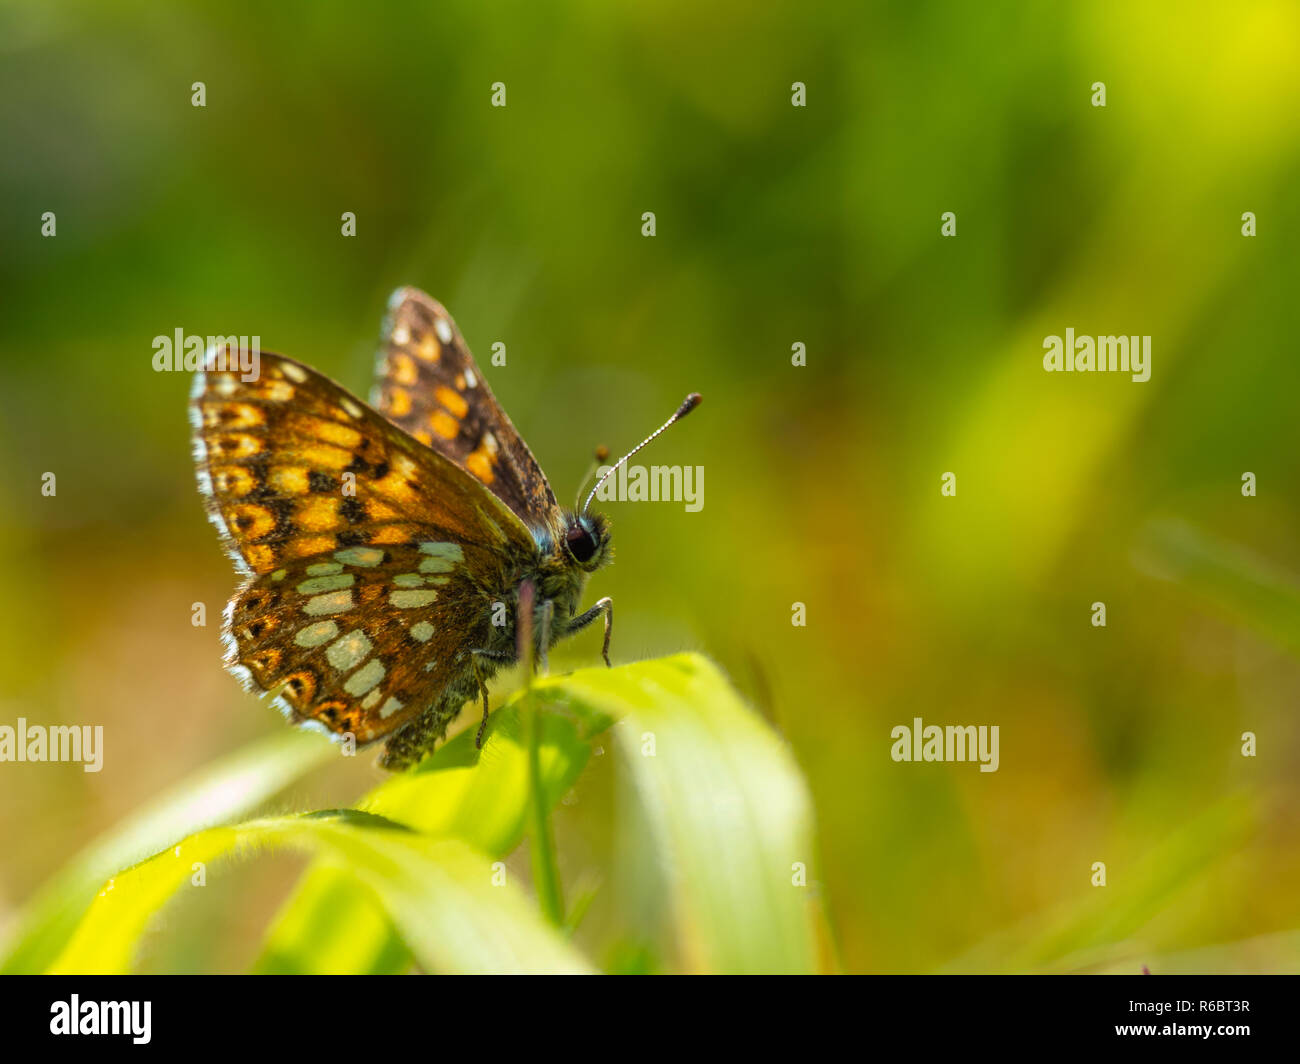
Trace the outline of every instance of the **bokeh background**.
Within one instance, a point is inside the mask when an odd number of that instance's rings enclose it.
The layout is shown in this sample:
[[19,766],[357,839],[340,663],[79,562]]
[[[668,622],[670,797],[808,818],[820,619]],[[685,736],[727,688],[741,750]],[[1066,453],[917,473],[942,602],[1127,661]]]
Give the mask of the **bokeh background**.
[[[596,445],[631,445],[695,389],[707,402],[645,460],[705,466],[705,505],[610,503],[618,560],[589,590],[619,604],[614,651],[624,661],[690,648],[711,653],[789,742],[813,789],[820,850],[816,878],[843,969],[1300,970],[1300,725],[1296,247],[1300,236],[1300,12],[1293,3],[1065,4],[564,4],[29,3],[0,7],[0,723],[103,724],[106,766],[0,764],[0,924],[75,851],[171,783],[283,723],[221,670],[216,620],[234,579],[195,493],[186,416],[187,376],[151,370],[155,334],[252,334],[366,395],[387,293],[413,283],[446,303],[562,499],[571,497]],[[189,891],[145,951],[148,971],[243,971],[300,865],[288,856],[223,869],[224,890]],[[1152,380],[1043,373],[1041,341],[1064,331],[1153,335]],[[1000,725],[1001,768],[893,763],[889,729],[918,715],[928,723]],[[559,813],[562,872],[572,881],[600,872],[616,850],[599,762]],[[283,808],[346,805],[382,776],[366,753],[293,786]],[[582,932],[607,957],[638,937],[605,891]],[[597,660],[595,628],[554,655],[557,669]],[[57,212],[57,238],[41,238],[41,212]],[[1109,886],[1091,887],[1092,862],[1106,861]],[[957,213],[957,237],[939,236],[943,211]],[[192,603],[207,603],[209,627],[190,625]],[[1240,756],[1244,731],[1258,734],[1258,757]],[[496,341],[507,344],[507,367],[487,366]],[[206,82],[207,107],[190,106],[192,82]],[[356,212],[357,236],[340,235],[341,212]],[[1106,602],[1108,627],[1092,627],[1092,602]],[[641,236],[641,212],[656,212],[657,236]],[[41,497],[43,472],[57,473],[57,497]],[[1091,107],[1092,82],[1106,83],[1107,107]],[[807,627],[791,626],[792,602],[807,604]],[[1258,236],[1241,236],[1242,212],[1256,213]],[[807,84],[807,107],[791,107],[793,82]]]

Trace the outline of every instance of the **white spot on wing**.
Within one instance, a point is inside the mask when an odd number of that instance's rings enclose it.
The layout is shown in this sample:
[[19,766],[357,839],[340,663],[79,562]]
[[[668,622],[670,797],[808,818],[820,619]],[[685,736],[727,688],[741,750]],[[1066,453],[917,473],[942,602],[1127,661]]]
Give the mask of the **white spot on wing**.
[[352,586],[356,579],[353,573],[338,573],[333,575],[313,577],[298,584],[295,589],[301,594],[310,595],[330,591],[338,591]]
[[303,612],[311,616],[317,616],[335,614],[352,609],[355,604],[351,590],[342,590],[314,596],[308,600],[303,608]]
[[338,634],[338,624],[332,620],[325,620],[306,626],[297,633],[294,642],[301,647],[315,647],[333,639]]
[[371,547],[351,547],[333,552],[333,557],[338,561],[348,565],[368,568],[377,566],[383,561],[384,551]]
[[422,541],[419,546],[421,553],[437,558],[442,558],[452,562],[459,562],[463,560],[463,550],[460,544],[434,541]]
[[[307,576],[320,576],[340,573],[344,566],[338,562],[326,562],[313,564],[307,567],[306,572]],[[273,579],[282,579],[286,571],[282,569],[277,571],[280,576],[273,575]]]
[[388,599],[389,603],[396,608],[416,608],[430,605],[437,599],[437,592],[430,590],[397,590],[390,592]]
[[356,629],[341,636],[326,649],[326,657],[332,667],[340,671],[349,671],[364,661],[373,648],[371,641],[362,630]]
[[386,670],[382,662],[372,658],[369,662],[353,673],[343,685],[345,691],[355,697],[359,697],[367,693],[383,679]]

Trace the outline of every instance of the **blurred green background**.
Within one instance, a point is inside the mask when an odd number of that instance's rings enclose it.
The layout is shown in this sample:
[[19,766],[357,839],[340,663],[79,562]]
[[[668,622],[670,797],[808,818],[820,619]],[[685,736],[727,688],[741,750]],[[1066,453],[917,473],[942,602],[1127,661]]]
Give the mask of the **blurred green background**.
[[[7,484],[0,516],[0,723],[103,724],[105,766],[0,764],[0,923],[74,851],[171,782],[283,723],[220,669],[217,617],[235,581],[193,488],[184,375],[152,371],[155,334],[259,334],[263,347],[309,362],[365,397],[387,293],[413,283],[445,302],[562,499],[570,499],[597,443],[629,447],[695,389],[706,405],[647,454],[646,462],[705,466],[705,505],[610,503],[618,560],[589,589],[618,603],[613,653],[624,662],[692,647],[712,654],[790,743],[816,798],[820,852],[815,876],[846,971],[1047,965],[1111,970],[1300,970],[1300,725],[1296,250],[1300,227],[1300,11],[1295,4],[708,4],[608,4],[566,4],[28,4],[0,6],[0,451]],[[223,870],[225,889],[190,892],[149,945],[147,970],[243,970],[300,864],[287,857]],[[558,816],[562,871],[571,883],[635,865],[609,829],[617,787],[599,758]],[[1043,373],[1042,337],[1065,331],[1153,335],[1152,380]],[[891,762],[889,729],[918,715],[928,723],[1000,725],[1001,768]],[[282,808],[345,805],[382,776],[368,751],[294,787]],[[607,954],[651,936],[618,900],[637,890],[615,871],[581,932]],[[553,655],[555,669],[597,660],[595,628]],[[1091,887],[1092,862],[1107,862],[1109,887]],[[191,627],[191,603],[207,603],[209,627]],[[1258,757],[1240,756],[1242,732],[1258,734]],[[942,212],[957,213],[957,237],[940,238]],[[57,213],[57,238],[40,236],[43,211]],[[1107,603],[1108,627],[1090,625],[1092,602]],[[791,626],[791,603],[807,603],[808,626]],[[1241,496],[1242,472],[1257,474],[1258,497]],[[487,365],[496,341],[507,344],[507,367]],[[793,342],[807,344],[807,368],[790,366]],[[192,82],[206,83],[207,107],[190,106]],[[492,83],[506,83],[507,107],[490,107]],[[641,212],[656,212],[657,236],[641,236]],[[1241,236],[1242,212],[1257,214],[1258,236]],[[41,497],[43,472],[57,473],[57,497]],[[1107,107],[1091,107],[1092,82],[1106,83]],[[356,212],[357,236],[340,235],[342,212]],[[793,82],[807,84],[807,107],[791,107]],[[939,495],[946,471],[957,473],[957,497]]]

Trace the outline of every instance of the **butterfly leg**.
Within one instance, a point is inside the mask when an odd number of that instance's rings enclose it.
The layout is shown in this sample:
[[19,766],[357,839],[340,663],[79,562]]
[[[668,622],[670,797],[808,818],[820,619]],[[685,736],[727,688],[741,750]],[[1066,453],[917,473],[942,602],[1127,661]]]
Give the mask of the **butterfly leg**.
[[604,614],[604,635],[602,655],[608,668],[610,665],[609,650],[612,627],[612,598],[605,597],[596,602],[592,608],[583,613],[572,622],[569,627],[569,633],[578,631],[588,626],[600,615]]
[[475,745],[476,749],[481,749],[484,732],[488,722],[489,710],[488,691],[478,665],[478,660],[480,656],[490,660],[507,662],[511,660],[510,655],[481,649],[475,649],[470,652],[475,679],[478,685],[482,703],[483,714],[480,726],[476,734]]

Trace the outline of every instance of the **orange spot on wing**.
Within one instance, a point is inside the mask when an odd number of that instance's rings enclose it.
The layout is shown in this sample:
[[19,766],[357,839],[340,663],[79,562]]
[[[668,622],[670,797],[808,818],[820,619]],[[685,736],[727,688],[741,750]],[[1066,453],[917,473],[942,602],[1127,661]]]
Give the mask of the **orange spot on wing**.
[[401,518],[401,511],[380,501],[372,499],[367,501],[365,505],[367,515],[374,523],[381,523],[395,520]]
[[251,385],[252,391],[257,398],[268,401],[283,403],[291,401],[295,394],[294,385],[283,379],[278,377],[274,379],[262,378]]
[[466,468],[483,483],[489,485],[494,481],[498,448],[495,440],[491,433],[487,432],[481,438],[477,447],[465,459]]
[[389,355],[389,371],[393,380],[402,385],[411,386],[418,382],[418,370],[415,362],[407,355],[399,353]]
[[437,362],[440,357],[440,349],[438,344],[431,334],[426,333],[421,337],[416,349],[417,356],[427,362]]
[[268,485],[276,491],[286,494],[306,494],[309,490],[308,470],[304,468],[281,466],[271,468],[268,478]]
[[233,433],[215,436],[207,443],[211,456],[232,460],[237,460],[261,453],[264,444],[258,437]]
[[434,432],[445,440],[454,440],[459,433],[460,427],[459,422],[449,414],[444,411],[438,410],[430,418],[430,424]]
[[337,530],[343,524],[339,514],[340,499],[334,496],[314,495],[302,500],[297,506],[294,519],[297,526],[305,532],[324,532]]
[[311,703],[315,696],[317,685],[316,676],[309,670],[303,670],[292,674],[285,679],[284,695],[291,705],[300,710]]
[[243,555],[247,563],[252,570],[259,574],[267,572],[276,567],[277,558],[274,549],[268,545],[251,545],[243,549]]
[[204,417],[205,425],[210,428],[223,428],[228,430],[259,427],[265,424],[265,413],[256,406],[247,403],[225,402],[204,405]]
[[409,503],[417,497],[416,493],[404,476],[394,470],[383,478],[370,483],[370,490],[374,493],[399,503]]
[[354,449],[359,446],[363,435],[356,429],[327,419],[300,414],[292,416],[289,420],[289,432],[343,448]]
[[458,419],[462,419],[468,414],[469,406],[465,399],[453,390],[445,386],[439,386],[435,391],[435,395],[439,402]]
[[259,540],[274,530],[276,523],[274,515],[265,507],[259,505],[246,503],[233,506],[227,516],[227,524],[240,539]]
[[336,545],[336,538],[331,535],[304,536],[293,541],[288,545],[286,553],[298,558],[314,556],[332,551]]
[[280,663],[282,656],[282,652],[279,648],[269,647],[249,656],[246,660],[246,664],[264,686],[266,686],[263,678],[273,673]]
[[467,456],[465,461],[466,467],[472,474],[485,484],[490,485],[495,478],[491,460],[486,454],[480,451],[476,451]]
[[323,444],[316,444],[298,448],[298,452],[309,467],[324,470],[343,470],[352,462],[354,455],[352,451]]
[[214,489],[218,494],[241,497],[249,493],[256,485],[256,479],[250,470],[236,465],[213,470],[212,481]]
[[280,621],[274,613],[266,613],[259,617],[253,622],[243,627],[237,634],[241,640],[250,642],[261,639],[267,635],[274,632]]
[[371,537],[370,542],[374,545],[407,543],[414,538],[414,529],[405,525],[388,525],[377,530]]
[[334,699],[322,702],[309,708],[308,713],[314,718],[325,724],[333,730],[341,733],[352,730],[347,712],[349,703],[341,699]]
[[395,387],[390,389],[388,397],[387,412],[394,417],[403,417],[410,413],[412,403],[410,395],[405,389]]

